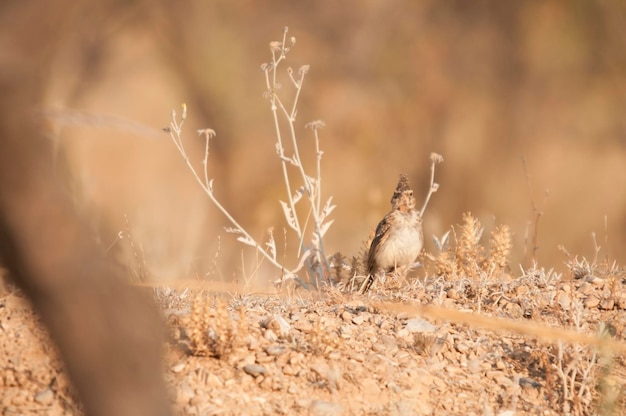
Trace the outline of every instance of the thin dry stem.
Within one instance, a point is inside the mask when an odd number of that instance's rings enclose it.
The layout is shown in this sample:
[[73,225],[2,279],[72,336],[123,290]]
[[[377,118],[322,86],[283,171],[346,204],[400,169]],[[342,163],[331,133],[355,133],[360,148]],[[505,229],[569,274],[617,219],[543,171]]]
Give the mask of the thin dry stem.
[[[291,38],[288,44],[287,39],[288,28],[284,28],[282,42],[272,42],[270,46],[272,57],[272,62],[261,66],[265,74],[267,90],[266,94],[269,98],[277,142],[276,146],[282,168],[283,176],[287,193],[287,203],[281,203],[288,223],[297,235],[301,251],[305,252],[305,232],[307,228],[307,224],[302,225],[296,207],[301,195],[301,190],[293,193],[288,169],[289,165],[296,167],[304,184],[302,189],[307,196],[310,204],[309,209],[313,219],[313,229],[312,251],[316,261],[306,263],[312,274],[312,282],[317,287],[319,278],[329,274],[330,269],[324,248],[323,239],[324,235],[332,221],[325,221],[327,217],[334,208],[329,199],[326,206],[322,207],[321,200],[321,159],[322,153],[319,147],[319,138],[318,131],[324,124],[320,122],[314,122],[307,125],[313,129],[316,147],[316,177],[307,175],[301,158],[297,139],[296,124],[297,108],[305,77],[309,69],[308,65],[302,66],[295,78],[292,68],[287,68],[287,73],[295,91],[292,103],[287,107],[278,95],[277,73],[279,65],[295,42],[295,38]],[[284,140],[279,121],[279,113],[283,115],[287,122],[291,144],[294,153],[292,157],[286,157]]]
[[531,177],[527,167],[525,158],[522,158],[522,163],[524,172],[527,182],[529,196],[531,203],[531,219],[528,224],[529,229],[527,231],[524,250],[524,262],[527,266],[532,263],[536,263],[536,253],[538,249],[538,232],[539,222],[543,214],[543,209],[546,203],[550,193],[548,189],[545,190],[544,197],[540,206],[536,204],[532,187]]
[[431,163],[431,168],[430,186],[429,191],[426,197],[422,208],[420,211],[420,216],[423,217],[425,211],[431,197],[433,193],[437,191],[439,187],[439,184],[434,182],[435,172],[435,165],[443,162],[443,157],[436,153],[431,153],[430,157]]
[[[188,168],[211,201],[222,213],[235,228],[228,228],[227,231],[240,235],[238,241],[256,248],[257,251],[273,265],[279,269],[285,271],[289,276],[294,275],[299,269],[290,270],[276,260],[276,257],[272,255],[245,230],[219,201],[213,191],[213,179],[209,179],[208,170],[208,161],[210,140],[216,135],[215,131],[207,128],[197,132],[204,137],[205,143],[205,149],[204,156],[202,161],[203,171],[201,176],[191,162],[190,158],[185,150],[182,138],[182,129],[186,118],[187,108],[186,104],[183,104],[180,119],[178,119],[176,111],[172,109],[172,118],[168,132],[173,142],[182,156]],[[304,253],[303,256],[308,256],[308,253]]]

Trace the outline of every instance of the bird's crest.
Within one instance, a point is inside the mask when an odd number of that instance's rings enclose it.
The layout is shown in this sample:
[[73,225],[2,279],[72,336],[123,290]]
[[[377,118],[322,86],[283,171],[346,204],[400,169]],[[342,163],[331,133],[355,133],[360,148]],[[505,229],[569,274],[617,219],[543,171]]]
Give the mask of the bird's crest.
[[408,177],[406,174],[402,173],[401,172],[399,181],[392,197],[391,201],[392,203],[399,198],[402,193],[406,191],[410,191],[411,189],[409,185]]

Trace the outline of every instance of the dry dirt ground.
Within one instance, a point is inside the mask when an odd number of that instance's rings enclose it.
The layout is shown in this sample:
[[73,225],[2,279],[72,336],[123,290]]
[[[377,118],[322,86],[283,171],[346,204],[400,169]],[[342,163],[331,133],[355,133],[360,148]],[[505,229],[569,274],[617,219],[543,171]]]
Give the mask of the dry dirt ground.
[[[623,270],[612,267],[612,274],[586,273],[582,269],[565,277],[550,271],[532,270],[517,278],[504,274],[492,281],[448,280],[441,278],[378,281],[371,293],[359,295],[332,288],[312,294],[301,289],[288,296],[255,295],[219,297],[204,292],[161,288],[154,290],[170,332],[166,360],[166,376],[171,386],[171,399],[177,414],[186,415],[432,415],[499,415],[624,414],[626,407],[626,376],[624,338],[626,329],[626,289]],[[81,413],[55,351],[32,309],[19,291],[8,289],[0,296],[0,407],[2,415],[72,415]],[[432,305],[450,319],[420,309],[418,305]]]

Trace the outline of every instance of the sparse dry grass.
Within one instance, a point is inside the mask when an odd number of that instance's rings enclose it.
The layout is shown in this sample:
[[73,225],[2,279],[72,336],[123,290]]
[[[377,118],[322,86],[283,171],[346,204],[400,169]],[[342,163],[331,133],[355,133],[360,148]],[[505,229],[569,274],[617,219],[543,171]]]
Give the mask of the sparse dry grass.
[[247,324],[242,306],[238,311],[238,319],[234,319],[228,309],[228,304],[223,300],[211,296],[202,291],[196,294],[191,304],[190,313],[175,321],[174,329],[178,331],[175,338],[179,345],[184,346],[189,354],[196,356],[207,356],[221,359],[225,358],[237,347],[243,344],[245,336],[248,332]]
[[509,227],[505,225],[500,225],[491,232],[489,250],[485,248],[481,242],[485,227],[469,212],[463,214],[462,224],[451,229],[454,242],[454,246],[450,248],[448,232],[436,245],[439,252],[434,255],[429,253],[425,257],[430,262],[428,271],[432,268],[435,275],[442,276],[450,280],[467,278],[473,281],[483,280],[490,281],[496,280],[508,268],[512,247],[512,237]]

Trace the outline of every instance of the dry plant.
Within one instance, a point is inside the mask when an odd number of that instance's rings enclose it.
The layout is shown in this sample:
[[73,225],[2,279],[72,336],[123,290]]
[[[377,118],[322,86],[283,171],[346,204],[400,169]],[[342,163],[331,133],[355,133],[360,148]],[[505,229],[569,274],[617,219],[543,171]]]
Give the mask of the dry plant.
[[313,325],[313,330],[308,334],[308,346],[313,354],[326,356],[330,353],[338,348],[340,339],[336,332],[330,331],[323,325],[319,318]]
[[192,302],[190,314],[180,319],[180,324],[186,336],[180,336],[179,342],[187,347],[189,354],[197,356],[209,356],[217,358],[224,358],[238,346],[248,332],[248,328],[243,309],[239,308],[239,320],[232,319],[227,308],[227,303],[219,299],[209,297],[205,292],[199,292]]
[[456,242],[456,254],[455,258],[461,272],[467,277],[473,279],[477,279],[483,270],[481,266],[485,260],[485,248],[481,245],[480,241],[483,235],[484,229],[478,220],[469,212],[462,215],[463,222],[459,227],[459,232],[454,234]]
[[430,334],[417,333],[413,335],[413,343],[412,347],[417,353],[426,357],[430,357],[433,355],[437,345],[440,341],[436,335]]
[[125,229],[118,232],[114,240],[104,251],[108,253],[121,241],[127,241],[132,256],[128,261],[129,278],[132,284],[146,284],[150,279],[150,274],[145,259],[143,247],[140,243],[136,243],[132,233],[128,216],[124,213],[125,225]]
[[491,232],[490,241],[490,254],[486,261],[485,270],[489,276],[497,276],[506,270],[509,264],[511,251],[512,251],[512,235],[508,226],[506,225],[499,225],[495,230]]
[[469,212],[462,215],[463,223],[456,228],[452,228],[455,245],[451,249],[449,238],[451,233],[447,232],[441,239],[434,237],[435,247],[437,251],[437,255],[427,254],[426,258],[433,264],[435,274],[450,279],[466,279],[477,280],[482,279],[490,281],[498,278],[508,267],[512,248],[512,235],[508,226],[500,225],[491,232],[489,252],[481,243],[484,232],[484,228],[478,220]]
[[439,188],[439,184],[435,182],[435,169],[436,165],[444,161],[443,157],[439,154],[432,152],[429,157],[431,162],[430,169],[431,173],[430,180],[430,185],[429,190],[425,199],[422,207],[420,211],[420,217],[423,218],[426,209],[431,197],[433,193],[437,192]]
[[[622,379],[616,370],[617,365],[623,357],[618,357],[609,349],[600,347],[598,350],[598,363],[596,388],[598,392],[597,403],[598,413],[605,415],[610,415],[617,414],[626,407],[625,393]],[[616,336],[611,325],[601,322],[596,333],[608,340]]]
[[[558,246],[559,250],[567,256],[566,266],[571,272],[574,279],[587,279],[591,278],[614,279],[625,276],[626,272],[619,266],[615,260],[611,260],[607,253],[603,257],[599,256],[603,249],[598,243],[596,233],[591,233],[594,249],[594,254],[592,259],[590,260],[585,257],[581,259],[577,256],[572,255],[564,246]],[[605,246],[608,239],[605,235]]]
[[[559,405],[563,414],[586,415],[593,409],[601,414],[611,415],[620,413],[620,398],[623,394],[620,384],[620,378],[613,373],[616,358],[614,346],[614,328],[610,325],[600,321],[595,332],[595,336],[598,341],[595,345],[586,345],[575,342],[568,344],[560,340],[554,345],[548,347],[550,371],[554,374],[553,387],[554,402]],[[572,307],[568,314],[569,326],[571,330],[583,334],[592,320],[589,316],[589,312],[579,300],[572,301]]]
[[[563,413],[578,415],[584,415],[591,408],[598,380],[598,351],[603,349],[602,341],[605,335],[600,333],[596,335],[600,341],[598,345],[594,347],[577,343],[567,344],[560,340],[549,349],[552,357],[551,363],[552,371],[556,376],[553,382],[559,389],[555,392],[557,401]],[[571,330],[580,333],[584,332],[586,325],[585,309],[581,301],[573,300],[569,315]]]
[[[622,281],[626,275],[626,270],[618,265],[617,261],[611,260],[609,255],[599,256],[603,249],[598,243],[596,233],[591,233],[594,249],[594,254],[591,260],[571,254],[563,245],[559,246],[559,250],[567,256],[566,264],[573,282],[575,280],[594,283],[603,282],[607,282],[604,286],[608,289],[600,293],[601,298],[600,300],[601,304],[604,309],[612,309],[616,306],[623,308],[626,306],[626,297],[624,297],[622,287]],[[605,246],[608,245],[608,238],[605,231]]]
[[[304,126],[312,130],[315,144],[316,164],[312,174],[307,173],[301,159],[298,142],[297,108],[304,81],[309,69],[308,65],[301,66],[296,74],[290,66],[286,70],[289,80],[295,91],[291,100],[285,101],[278,93],[281,87],[278,81],[278,69],[295,43],[295,37],[287,38],[288,28],[285,26],[281,41],[270,42],[271,62],[260,65],[265,75],[266,89],[265,96],[269,99],[276,135],[276,150],[281,164],[287,202],[279,201],[288,225],[295,232],[299,246],[295,267],[288,267],[279,259],[272,226],[268,230],[268,240],[264,243],[260,243],[249,234],[217,199],[213,190],[213,178],[209,179],[208,168],[209,146],[211,139],[215,137],[215,131],[208,128],[197,131],[204,139],[205,148],[201,171],[196,170],[185,149],[182,138],[182,130],[187,112],[186,104],[182,106],[180,118],[173,109],[170,126],[166,130],[197,181],[212,202],[225,216],[232,225],[225,230],[238,236],[237,240],[244,244],[255,248],[260,255],[281,271],[282,275],[275,283],[279,285],[288,280],[295,280],[307,287],[296,275],[306,265],[310,278],[310,283],[317,288],[324,277],[328,276],[330,269],[324,249],[323,238],[334,220],[327,219],[336,206],[332,204],[332,197],[322,201],[321,160],[323,153],[320,147],[319,130],[324,124],[320,121],[309,122]],[[287,134],[281,130],[281,119],[287,122],[288,129]],[[298,210],[297,206],[300,201],[306,201],[309,207]],[[288,155],[288,145],[293,153]],[[306,211],[306,217],[302,215],[301,211]]]
[[162,309],[165,314],[175,310],[181,310],[188,306],[190,290],[188,288],[178,289],[167,286],[154,286],[153,296],[157,305]]
[[535,263],[532,267],[525,269],[520,265],[520,274],[511,286],[511,290],[516,293],[511,300],[517,302],[520,306],[522,312],[521,316],[528,318],[538,318],[541,313],[547,308],[558,303],[556,299],[558,282],[562,280],[562,274],[557,272],[553,269],[548,269],[540,268]]
[[[565,412],[577,415],[589,414],[589,409],[594,409],[601,414],[611,415],[620,413],[620,399],[623,395],[623,389],[612,370],[615,365],[615,352],[609,348],[616,329],[610,324],[600,321],[596,331],[597,337],[605,341],[596,346],[588,346],[577,344],[566,345],[559,342],[553,352],[555,372],[558,376],[560,391],[559,400]],[[612,309],[619,303],[620,283],[624,273],[615,261],[611,261],[608,254],[601,258],[602,247],[598,244],[596,233],[591,233],[594,247],[593,259],[571,255],[562,245],[558,247],[567,257],[566,265],[569,271],[570,301],[572,305],[566,318],[571,328],[580,332],[585,329],[586,323],[595,321],[581,301],[571,298],[576,286],[582,282],[607,282],[608,291],[598,291],[600,307],[608,310]],[[605,233],[605,244],[608,239]]]
[[527,182],[528,190],[531,203],[531,218],[528,222],[525,238],[524,253],[524,264],[528,265],[532,263],[536,263],[536,253],[538,249],[538,236],[539,222],[543,214],[543,208],[547,202],[550,192],[547,188],[544,193],[544,197],[540,206],[535,202],[531,178],[530,174],[528,170],[525,158],[522,158],[522,164]]
[[362,282],[367,276],[367,264],[369,249],[375,234],[373,230],[372,230],[367,240],[362,241],[361,245],[357,254],[352,256],[348,265],[349,267],[348,280],[338,279],[332,283],[341,289],[347,292],[353,292],[359,289]]
[[349,284],[354,268],[353,267],[354,258],[350,263],[339,251],[329,258],[330,273],[329,278],[331,285],[328,286],[335,287],[344,288],[345,284]]
[[[433,237],[437,255],[426,253],[425,258],[427,262],[427,275],[424,280],[425,287],[430,289],[430,296],[435,296],[440,304],[446,298],[458,299],[462,297],[474,301],[480,311],[484,304],[494,307],[504,299],[508,301],[505,294],[511,290],[506,286],[510,276],[504,274],[508,269],[510,255],[512,247],[510,229],[505,225],[498,226],[491,232],[488,251],[482,243],[484,228],[478,220],[468,212],[462,215],[463,222],[460,226],[454,227],[440,238]],[[450,235],[453,236],[454,244],[451,248]],[[429,278],[431,266],[434,273],[433,277]]]

